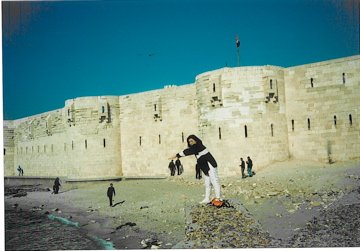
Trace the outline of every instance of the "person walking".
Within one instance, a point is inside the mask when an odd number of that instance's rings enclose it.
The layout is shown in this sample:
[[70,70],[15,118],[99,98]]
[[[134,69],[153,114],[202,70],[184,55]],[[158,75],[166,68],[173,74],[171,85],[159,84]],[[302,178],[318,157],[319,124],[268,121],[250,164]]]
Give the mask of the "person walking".
[[170,170],[170,175],[173,176],[175,175],[175,170],[176,168],[173,160],[171,160],[168,166],[168,167]]
[[252,169],[253,163],[250,157],[248,155],[247,159],[247,163],[246,161],[247,165],[247,169],[248,175],[250,177],[254,176],[253,175]]
[[183,171],[182,166],[182,164],[179,158],[177,158],[175,162],[175,164],[177,171],[178,175],[181,175]]
[[242,178],[246,178],[245,171],[245,162],[241,156],[240,160],[241,162],[240,166],[241,168]]
[[115,190],[112,183],[110,183],[110,187],[108,187],[107,194],[108,198],[109,198],[110,205],[112,208],[113,203],[112,205],[113,200],[113,196],[115,196]]
[[59,190],[59,188],[61,185],[59,177],[57,177],[54,182],[53,188],[53,192],[54,194],[58,194]]
[[210,199],[211,187],[212,185],[214,187],[216,200],[221,200],[220,193],[221,193],[220,189],[220,185],[217,170],[217,163],[215,159],[212,155],[203,144],[201,140],[197,136],[193,135],[188,135],[187,142],[188,148],[177,154],[168,159],[173,159],[191,155],[195,155],[197,159],[197,163],[200,169],[204,174],[205,194],[205,198],[199,203],[210,203]]

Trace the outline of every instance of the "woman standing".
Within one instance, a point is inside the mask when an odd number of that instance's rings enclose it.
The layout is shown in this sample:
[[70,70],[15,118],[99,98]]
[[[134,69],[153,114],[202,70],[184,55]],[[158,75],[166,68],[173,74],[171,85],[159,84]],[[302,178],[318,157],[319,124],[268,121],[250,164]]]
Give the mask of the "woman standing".
[[217,164],[215,159],[203,144],[201,140],[195,135],[190,135],[187,139],[188,148],[181,152],[176,154],[176,155],[169,158],[172,159],[178,158],[190,155],[194,155],[197,159],[197,164],[201,171],[205,174],[204,178],[205,188],[205,196],[204,200],[199,203],[210,203],[211,184],[214,188],[215,192],[215,199],[220,200],[220,187],[218,175],[217,170]]

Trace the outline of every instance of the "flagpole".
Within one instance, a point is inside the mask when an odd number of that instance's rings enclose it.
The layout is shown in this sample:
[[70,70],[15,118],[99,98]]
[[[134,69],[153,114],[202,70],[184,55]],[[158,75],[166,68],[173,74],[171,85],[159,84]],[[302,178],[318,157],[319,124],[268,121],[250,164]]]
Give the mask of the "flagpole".
[[237,48],[237,65],[239,68],[240,64],[240,50],[238,46]]
[[236,35],[236,41],[235,39],[237,51],[237,65],[239,68],[240,64],[240,41],[238,35]]

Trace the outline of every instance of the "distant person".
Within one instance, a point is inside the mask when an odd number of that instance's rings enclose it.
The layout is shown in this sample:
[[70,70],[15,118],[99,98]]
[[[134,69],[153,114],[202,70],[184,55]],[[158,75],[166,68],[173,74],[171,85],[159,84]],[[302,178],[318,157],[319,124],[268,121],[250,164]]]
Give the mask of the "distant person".
[[177,158],[176,162],[175,160],[175,164],[177,171],[178,175],[181,175],[183,171],[183,167],[181,162],[179,158]]
[[240,163],[241,170],[242,178],[246,178],[245,171],[245,162],[242,157],[240,158],[241,164]]
[[176,167],[173,160],[171,160],[168,167],[170,170],[170,175],[173,176],[175,175],[175,171]]
[[199,179],[199,181],[202,177],[200,168],[198,164],[197,163],[195,168],[196,170],[196,179]]
[[247,165],[247,168],[248,176],[251,177],[253,176],[252,167],[253,167],[253,163],[250,157],[248,155],[247,159],[247,163],[246,161]]
[[112,183],[110,183],[110,187],[108,187],[107,194],[108,198],[109,198],[110,205],[112,208],[113,203],[112,205],[113,200],[113,196],[115,196],[115,190]]
[[23,176],[23,170],[20,165],[19,165],[17,169],[18,173],[18,176]]
[[211,187],[214,187],[215,193],[215,200],[219,201],[221,200],[220,195],[220,185],[217,170],[217,165],[216,161],[212,155],[203,144],[201,140],[195,135],[190,135],[187,139],[188,148],[169,158],[173,159],[191,155],[195,155],[199,169],[205,174],[204,178],[205,188],[205,198],[199,203],[210,203],[210,197]]
[[59,188],[61,185],[59,177],[57,177],[54,182],[53,188],[53,192],[54,194],[58,194],[59,190]]

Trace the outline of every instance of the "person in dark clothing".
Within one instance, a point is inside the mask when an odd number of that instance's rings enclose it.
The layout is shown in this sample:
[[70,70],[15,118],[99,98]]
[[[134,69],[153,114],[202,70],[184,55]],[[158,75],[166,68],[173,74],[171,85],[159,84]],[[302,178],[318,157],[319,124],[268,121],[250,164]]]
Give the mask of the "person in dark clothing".
[[112,204],[113,200],[113,196],[115,196],[115,190],[112,183],[110,183],[110,187],[108,187],[107,193],[108,199],[109,197],[110,206],[114,205]]
[[248,155],[247,159],[247,163],[246,161],[247,165],[247,168],[248,176],[251,177],[253,176],[252,168],[253,164],[251,159]]
[[171,160],[168,167],[170,170],[171,177],[172,176],[176,175],[175,174],[175,171],[176,167],[173,160]]
[[240,164],[242,176],[242,178],[246,178],[246,176],[244,172],[245,170],[245,161],[242,159],[244,158],[240,158],[241,164]]
[[211,186],[214,186],[216,200],[220,200],[220,185],[218,176],[217,171],[217,165],[216,161],[212,155],[203,144],[201,140],[195,135],[190,135],[187,139],[188,148],[177,154],[169,158],[172,159],[178,158],[190,155],[195,155],[199,169],[205,174],[204,178],[205,186],[205,196],[204,200],[199,203],[210,203],[210,198]]
[[59,190],[59,188],[61,185],[59,177],[57,177],[54,182],[53,188],[53,192],[54,194],[58,194]]
[[196,179],[200,179],[199,180],[202,178],[201,173],[201,171],[198,164],[196,164]]
[[23,170],[20,165],[19,165],[17,169],[18,170],[18,174],[19,176],[23,176]]
[[181,175],[183,171],[182,166],[182,164],[180,160],[179,159],[178,157],[176,161],[175,160],[175,164],[177,171],[178,175]]

